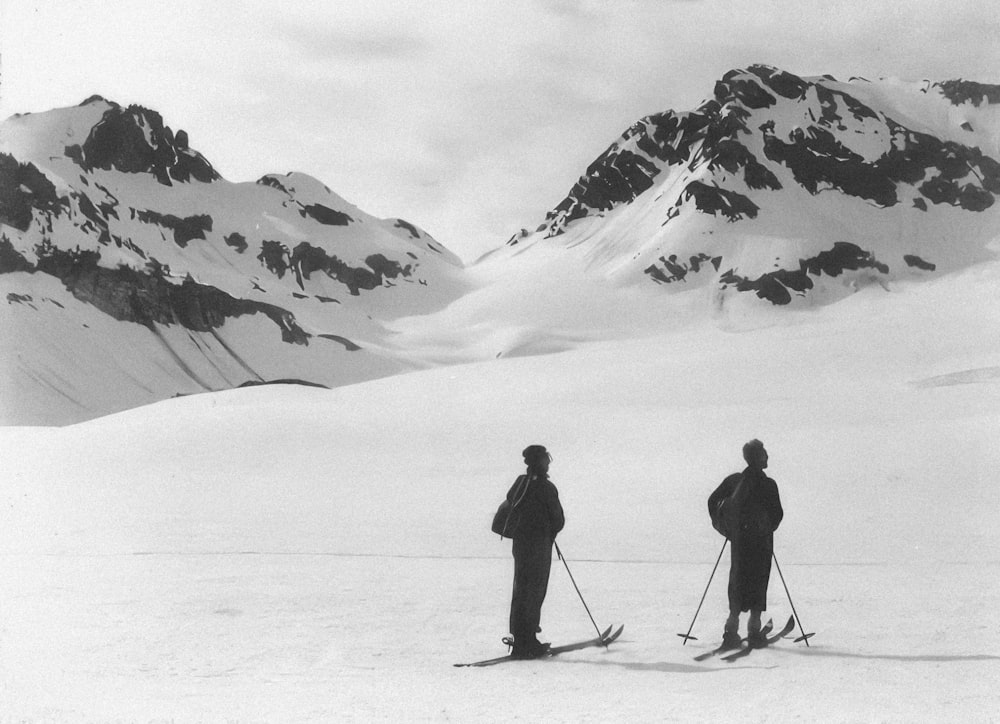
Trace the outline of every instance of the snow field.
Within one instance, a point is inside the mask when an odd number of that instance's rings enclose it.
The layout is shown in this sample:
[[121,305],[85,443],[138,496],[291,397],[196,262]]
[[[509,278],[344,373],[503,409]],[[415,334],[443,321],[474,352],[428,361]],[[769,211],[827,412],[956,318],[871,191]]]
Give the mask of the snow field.
[[[15,721],[494,721],[498,718],[531,721],[992,721],[1000,707],[994,685],[1000,639],[996,625],[1000,494],[996,481],[1000,351],[996,348],[998,268],[983,267],[919,286],[865,290],[827,309],[776,315],[732,307],[712,324],[626,340],[593,340],[561,353],[438,368],[330,390],[277,386],[178,399],[64,428],[0,428],[4,514],[0,534],[0,709]],[[559,543],[599,625],[626,623],[625,634],[609,651],[589,648],[554,660],[457,670],[451,664],[502,653],[512,570],[508,545],[489,533],[489,518],[520,466],[520,449],[534,441],[548,445],[568,521]],[[740,445],[753,436],[766,442],[787,515],[776,536],[776,553],[812,646],[786,641],[732,665],[691,660],[721,637],[728,563],[721,564],[693,632],[700,640],[681,645],[723,540],[709,526],[704,499],[724,475],[741,467]],[[561,563],[555,560],[542,622],[544,639],[560,643],[591,636],[593,629]],[[772,572],[768,612],[779,625],[791,613],[777,570]]]

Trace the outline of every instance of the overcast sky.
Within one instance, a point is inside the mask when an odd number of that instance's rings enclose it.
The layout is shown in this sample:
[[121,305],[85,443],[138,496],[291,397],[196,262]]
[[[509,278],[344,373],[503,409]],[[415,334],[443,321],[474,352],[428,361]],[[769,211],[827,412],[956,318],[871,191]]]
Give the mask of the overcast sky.
[[716,0],[468,0],[350,1],[108,0],[0,0],[1,116],[73,105],[96,93],[124,105],[136,103],[159,111],[170,128],[188,130],[190,141],[229,181],[252,181],[269,172],[305,171],[366,211],[380,217],[399,216],[419,225],[468,261],[498,245],[522,227],[533,227],[562,199],[586,166],[639,117],[668,109],[691,110],[712,93],[713,83],[729,69],[764,62],[800,75],[889,76],[913,80],[958,78],[1000,84],[1000,4],[983,0],[853,0],[816,2]]

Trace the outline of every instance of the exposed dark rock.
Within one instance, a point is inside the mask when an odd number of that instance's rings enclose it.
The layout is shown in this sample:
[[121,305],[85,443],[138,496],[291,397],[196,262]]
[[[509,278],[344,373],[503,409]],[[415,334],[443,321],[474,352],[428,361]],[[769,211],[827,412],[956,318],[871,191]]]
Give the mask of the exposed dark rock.
[[777,102],[775,97],[763,87],[761,83],[745,77],[743,71],[733,70],[725,74],[721,80],[716,83],[714,90],[715,99],[721,104],[737,101],[746,107],[752,109],[761,109],[771,107]]
[[933,271],[937,268],[935,264],[927,262],[920,257],[915,255],[904,255],[903,260],[908,266],[917,268],[928,271]]
[[304,218],[308,216],[320,223],[325,225],[346,226],[352,222],[353,218],[347,214],[330,208],[321,204],[312,204],[301,207],[300,213]]
[[804,269],[815,275],[822,273],[835,277],[846,271],[853,271],[869,268],[885,274],[889,274],[889,267],[885,264],[878,261],[871,252],[866,251],[854,244],[849,242],[837,241],[831,250],[819,253],[816,257],[800,261],[800,266]]
[[352,296],[358,296],[361,290],[371,290],[382,286],[386,279],[411,276],[413,265],[404,266],[379,254],[371,255],[364,260],[368,268],[352,267],[334,255],[330,255],[323,249],[303,241],[290,251],[278,241],[264,241],[258,258],[265,267],[281,279],[289,269],[294,272],[299,287],[303,289],[313,273],[320,272],[346,286]]
[[267,269],[281,279],[289,268],[290,264],[290,253],[286,246],[279,241],[269,240],[263,240],[261,246],[261,251],[258,255],[257,258]]
[[[726,128],[717,133],[733,132],[741,127],[737,113],[721,118],[719,105],[715,104],[704,112],[681,114],[670,112],[652,115],[642,119],[627,130],[622,137],[589,166],[585,175],[579,179],[565,199],[546,215],[548,222],[541,224],[536,231],[549,230],[548,237],[563,233],[565,225],[594,211],[602,212],[631,201],[651,186],[660,169],[651,159],[655,159],[670,165],[687,163],[696,145],[703,143],[706,133],[713,123]],[[642,155],[629,150],[631,143]],[[728,119],[733,120],[733,129],[726,125]]]
[[734,174],[743,169],[745,182],[749,188],[758,190],[763,189],[780,190],[782,186],[774,173],[758,161],[746,146],[733,139],[723,139],[716,144],[709,158],[708,168],[712,169],[721,168]]
[[143,223],[160,225],[172,231],[175,243],[181,247],[185,247],[189,241],[196,239],[205,240],[205,233],[211,231],[213,226],[213,220],[211,216],[204,214],[181,218],[170,214],[165,215],[151,210],[136,210],[136,218]]
[[33,299],[30,295],[23,295],[11,292],[7,294],[6,298],[7,304],[12,304],[16,303],[21,304],[25,304],[37,310],[33,303],[32,305]]
[[108,244],[112,241],[108,226],[108,219],[92,202],[88,196],[80,194],[77,198],[80,211],[84,216],[86,220],[81,227],[84,231],[96,231],[98,234],[98,241],[103,244]]
[[760,208],[747,197],[715,185],[709,185],[699,181],[692,181],[685,188],[681,195],[681,203],[694,198],[696,208],[703,213],[715,215],[720,214],[732,222],[745,218],[755,218]]
[[0,273],[25,272],[29,272],[33,270],[32,264],[25,259],[21,254],[16,251],[8,238],[5,235],[0,237]]
[[117,320],[141,324],[152,329],[154,324],[169,325],[176,324],[193,331],[208,332],[223,325],[228,318],[263,313],[279,327],[284,342],[308,345],[308,336],[296,323],[291,313],[276,306],[250,300],[235,298],[217,288],[197,283],[190,275],[178,286],[164,278],[165,267],[153,262],[143,272],[124,265],[114,269],[99,266],[100,252],[78,249],[67,251],[58,249],[46,241],[36,247],[37,263],[34,270],[58,278],[74,297],[97,308]]
[[237,232],[232,232],[224,237],[224,242],[229,246],[235,248],[237,252],[241,254],[245,252],[248,247],[248,244],[245,237],[241,234]]
[[759,77],[769,88],[785,98],[796,100],[803,100],[812,84],[797,76],[770,66],[760,65],[753,65],[748,68],[749,72]]
[[294,270],[299,286],[304,289],[304,280],[309,280],[312,273],[319,271],[331,278],[345,285],[352,296],[358,296],[361,290],[371,290],[381,286],[386,279],[394,279],[401,276],[409,277],[412,271],[412,265],[403,266],[379,254],[371,255],[365,259],[366,268],[351,267],[334,255],[329,255],[326,251],[307,242],[300,242],[290,254],[287,268]]
[[814,196],[826,188],[835,188],[847,194],[870,200],[881,206],[890,206],[897,203],[896,186],[886,173],[867,163],[863,157],[847,148],[828,130],[814,126],[806,130],[799,129],[790,142],[783,141],[775,135],[772,124],[761,126],[764,136],[764,151],[767,158],[785,164],[791,171],[796,181]]
[[135,105],[124,108],[113,104],[92,129],[80,150],[68,149],[67,155],[88,170],[99,168],[107,170],[113,169],[128,173],[151,173],[162,184],[171,186],[173,180],[184,182],[194,179],[206,183],[221,178],[205,158],[188,147],[186,133],[182,143],[178,144],[171,129],[164,125],[159,113]]
[[928,209],[927,205],[923,198],[913,198],[913,206],[916,208],[926,212]]
[[256,184],[275,188],[290,196],[292,195],[288,188],[283,185],[279,179],[271,175],[267,175],[257,180]]
[[644,272],[659,283],[672,283],[678,281],[684,281],[689,272],[696,273],[700,271],[704,262],[711,262],[717,272],[722,257],[713,258],[703,253],[698,255],[691,256],[687,264],[678,260],[676,254],[665,257],[661,256],[659,260],[663,265],[662,269],[654,264],[646,268]]
[[695,144],[701,141],[702,136],[719,113],[716,107],[714,113],[694,113],[676,114],[670,111],[649,116],[635,124],[624,134],[620,143],[635,139],[637,148],[651,157],[672,165],[687,163]]
[[420,239],[421,236],[418,230],[415,226],[404,220],[400,219],[396,219],[395,223],[395,227],[404,229],[415,239]]
[[[64,154],[78,165],[82,166],[85,164],[82,147],[78,144],[74,144],[64,147]],[[87,182],[84,176],[80,179],[86,184]]]
[[983,104],[995,104],[1000,103],[1000,85],[992,85],[957,79],[943,82],[936,84],[940,88],[943,95],[956,105],[968,102],[977,107]]
[[957,182],[940,176],[923,183],[918,190],[933,203],[957,206],[973,211],[982,211],[993,205],[994,201],[991,193],[970,183],[960,186]]
[[0,223],[5,223],[21,231],[26,231],[32,223],[34,209],[57,216],[69,208],[68,198],[59,196],[54,185],[37,167],[30,163],[20,163],[8,154],[0,153]]
[[836,242],[831,250],[822,252],[815,257],[800,260],[798,270],[780,269],[774,272],[768,272],[755,279],[750,279],[736,274],[733,270],[729,270],[720,277],[720,283],[725,287],[731,285],[741,292],[754,291],[759,298],[768,300],[776,305],[788,305],[792,298],[791,293],[795,292],[801,295],[814,286],[810,276],[818,276],[824,274],[835,277],[847,271],[855,271],[863,269],[872,269],[883,274],[889,274],[889,267],[876,259],[872,254],[849,242]]
[[652,186],[652,180],[660,171],[651,161],[626,149],[613,146],[588,167],[586,174],[575,185],[567,197],[547,217],[563,216],[564,224],[583,217],[593,210],[610,210],[619,204],[633,200],[644,191]]

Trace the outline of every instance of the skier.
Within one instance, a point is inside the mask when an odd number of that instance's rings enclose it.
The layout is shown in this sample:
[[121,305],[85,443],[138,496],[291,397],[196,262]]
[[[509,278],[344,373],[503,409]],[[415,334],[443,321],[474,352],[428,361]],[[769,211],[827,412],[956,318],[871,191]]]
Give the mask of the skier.
[[728,538],[731,544],[731,565],[728,589],[729,615],[724,627],[723,648],[736,648],[740,647],[739,622],[741,612],[749,611],[748,627],[748,646],[755,647],[766,645],[766,638],[761,632],[761,614],[767,607],[766,597],[773,553],[773,534],[784,516],[776,483],[763,472],[768,464],[768,455],[762,443],[754,438],[743,446],[743,456],[748,466],[743,472],[729,475],[708,498],[708,507],[713,527]]
[[513,642],[512,656],[527,659],[545,656],[550,645],[537,640],[542,606],[547,590],[552,558],[552,548],[555,537],[564,527],[564,515],[556,487],[548,478],[549,465],[552,459],[543,445],[529,445],[522,453],[527,469],[525,474],[518,477],[506,496],[511,504],[516,523],[512,533],[512,550],[514,561],[514,579],[509,621]]

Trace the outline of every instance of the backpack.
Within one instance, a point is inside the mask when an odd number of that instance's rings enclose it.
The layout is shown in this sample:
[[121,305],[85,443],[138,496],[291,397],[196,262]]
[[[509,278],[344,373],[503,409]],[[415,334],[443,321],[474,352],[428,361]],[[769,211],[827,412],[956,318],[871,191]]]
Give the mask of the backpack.
[[728,538],[732,538],[738,533],[757,535],[765,535],[773,531],[769,517],[760,498],[760,490],[751,490],[754,483],[741,475],[741,479],[730,495],[721,501],[712,517],[713,527]]
[[517,478],[512,489],[513,495],[509,494],[500,505],[494,515],[491,528],[492,532],[504,537],[513,539],[516,535],[520,520],[520,512],[517,508],[526,495],[531,478],[527,475],[522,475]]

